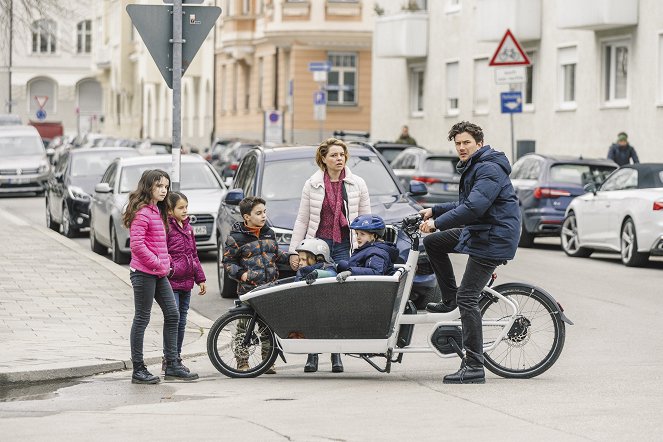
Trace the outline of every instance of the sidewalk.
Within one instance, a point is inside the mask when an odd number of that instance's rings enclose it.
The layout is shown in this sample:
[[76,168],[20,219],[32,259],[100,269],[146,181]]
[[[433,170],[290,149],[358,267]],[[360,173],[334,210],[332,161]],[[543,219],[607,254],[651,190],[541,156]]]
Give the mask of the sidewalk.
[[[62,379],[131,368],[129,338],[134,309],[133,296],[128,270],[44,227],[31,225],[0,208],[0,343],[0,385]],[[188,316],[188,325],[183,348],[183,357],[206,353],[206,331],[211,325],[211,321],[191,310]],[[160,362],[162,354],[162,337],[163,315],[155,301],[150,323],[146,331],[144,346],[145,361],[148,365]]]

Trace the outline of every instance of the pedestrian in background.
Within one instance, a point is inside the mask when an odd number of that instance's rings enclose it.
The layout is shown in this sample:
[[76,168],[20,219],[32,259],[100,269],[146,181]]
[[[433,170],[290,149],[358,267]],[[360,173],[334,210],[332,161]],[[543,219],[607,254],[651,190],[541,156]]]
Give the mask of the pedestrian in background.
[[395,142],[395,143],[402,144],[407,144],[416,146],[417,144],[416,140],[409,134],[409,129],[407,125],[403,125],[401,133],[399,137]]
[[[194,232],[189,222],[188,211],[188,198],[182,193],[173,191],[168,194],[168,219],[169,227],[167,235],[167,247],[171,263],[171,268],[168,278],[174,293],[175,301],[179,311],[179,320],[177,342],[178,361],[182,363],[181,353],[190,302],[191,292],[195,282],[199,287],[199,295],[206,295],[206,278],[198,256]],[[167,365],[165,355],[162,361],[162,370],[164,374]],[[189,369],[182,365],[186,371]]]
[[[299,259],[296,253],[296,248],[305,238],[319,238],[325,241],[330,249],[332,260],[336,262],[350,259],[350,249],[357,246],[350,233],[349,221],[360,215],[370,213],[370,200],[366,184],[362,178],[353,174],[346,165],[349,157],[347,145],[342,141],[335,138],[329,138],[320,144],[316,152],[316,162],[319,168],[305,183],[303,187],[301,200],[294,226],[289,248],[291,269],[297,270],[299,266]],[[340,354],[331,354],[332,372],[343,372],[343,367]],[[313,361],[313,356],[309,355],[306,365],[317,370],[317,359]]]
[[177,331],[179,315],[173,292],[167,277],[170,271],[170,258],[168,254],[166,233],[167,215],[166,199],[169,189],[170,179],[165,171],[155,169],[143,172],[136,189],[129,194],[127,207],[123,215],[123,223],[130,231],[130,245],[131,251],[130,274],[134,295],[135,312],[130,337],[133,370],[132,383],[153,384],[160,382],[160,377],[151,374],[147,369],[143,357],[143,346],[145,330],[149,322],[153,300],[157,301],[164,315],[163,338],[166,363],[165,379],[193,380],[198,378],[198,374],[187,372],[178,360],[177,345]]
[[632,159],[633,164],[638,164],[639,160],[634,147],[629,144],[627,134],[624,132],[620,132],[617,137],[617,142],[612,144],[609,149],[607,158],[612,160],[620,166],[630,164]]

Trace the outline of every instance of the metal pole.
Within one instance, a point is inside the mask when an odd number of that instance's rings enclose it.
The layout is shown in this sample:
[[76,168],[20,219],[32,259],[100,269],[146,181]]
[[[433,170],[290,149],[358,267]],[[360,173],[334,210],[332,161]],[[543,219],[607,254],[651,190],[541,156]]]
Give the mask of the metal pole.
[[172,56],[173,64],[172,68],[173,84],[172,144],[172,162],[171,189],[178,192],[180,188],[181,154],[181,90],[182,68],[182,0],[173,0],[173,21]]
[[8,113],[11,114],[12,112],[12,55],[13,49],[12,45],[13,41],[13,0],[9,0],[9,47],[8,70]]
[[516,160],[515,148],[514,139],[514,126],[513,113],[510,113],[510,122],[511,142],[512,163],[513,164]]
[[294,132],[295,116],[294,109],[295,111],[294,102],[294,79],[291,79],[290,82],[290,108],[291,126],[290,137],[290,141],[293,145],[294,143]]

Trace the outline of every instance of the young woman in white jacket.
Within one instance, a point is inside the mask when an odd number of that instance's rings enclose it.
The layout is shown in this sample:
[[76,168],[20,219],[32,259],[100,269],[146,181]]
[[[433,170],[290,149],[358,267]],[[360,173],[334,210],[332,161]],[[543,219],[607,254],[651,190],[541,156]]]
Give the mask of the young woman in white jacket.
[[[349,227],[349,222],[359,215],[371,213],[370,200],[366,184],[362,178],[353,174],[346,165],[348,157],[348,147],[343,141],[333,138],[329,138],[320,144],[316,153],[316,162],[320,169],[305,182],[297,217],[294,226],[289,251],[291,253],[290,264],[293,270],[297,270],[299,264],[295,249],[300,242],[307,238],[320,238],[329,245],[332,259],[336,262],[349,259],[351,250],[356,247],[356,241]],[[309,354],[304,372],[316,372],[318,364],[318,354]],[[332,354],[332,372],[343,372],[343,365],[339,354]]]

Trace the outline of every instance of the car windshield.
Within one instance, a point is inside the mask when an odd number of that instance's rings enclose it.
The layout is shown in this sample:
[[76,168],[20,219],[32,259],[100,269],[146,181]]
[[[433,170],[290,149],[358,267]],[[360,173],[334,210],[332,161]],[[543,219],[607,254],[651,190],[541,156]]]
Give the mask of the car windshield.
[[[182,191],[196,189],[221,189],[222,187],[206,163],[181,163],[181,177],[180,188]],[[150,169],[159,168],[163,170],[170,170],[170,163],[166,164],[150,164],[135,166],[127,166],[122,169],[120,181],[120,193],[127,193],[135,190],[138,182],[143,172]]]
[[114,151],[109,151],[107,152],[100,152],[76,153],[72,155],[71,174],[72,177],[83,176],[97,176],[101,177],[108,166],[115,158],[129,156],[137,156],[139,152],[127,151],[120,152]]
[[430,157],[424,162],[422,167],[424,171],[429,172],[442,173],[449,174],[453,174],[457,173],[457,172],[455,167],[459,159],[440,157]]
[[[314,158],[307,158],[271,162],[266,164],[263,176],[261,196],[268,200],[287,200],[300,198],[305,181],[318,169]],[[376,156],[350,156],[347,165],[352,172],[365,180],[370,196],[398,195],[400,191],[381,161]]]
[[11,156],[20,156],[39,155],[45,153],[44,146],[40,138],[36,136],[0,136],[0,156],[4,157]]
[[608,166],[581,164],[558,164],[552,166],[550,170],[550,182],[569,184],[581,186],[592,183],[597,184],[601,184],[616,168]]
[[387,162],[391,163],[403,150],[402,148],[382,148],[381,147],[380,152],[387,161]]

